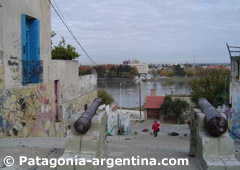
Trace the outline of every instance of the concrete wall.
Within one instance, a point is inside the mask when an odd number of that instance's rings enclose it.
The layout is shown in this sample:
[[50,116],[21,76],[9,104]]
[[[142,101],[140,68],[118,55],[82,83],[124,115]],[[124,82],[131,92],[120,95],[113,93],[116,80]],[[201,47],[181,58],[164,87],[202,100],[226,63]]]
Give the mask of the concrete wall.
[[49,73],[49,81],[59,80],[59,91],[60,97],[59,99],[61,103],[63,103],[76,97],[77,96],[79,96],[78,85],[78,65],[79,65],[77,61],[57,60],[53,60],[50,62]]
[[[2,39],[3,35],[3,24],[0,24],[0,66],[4,65],[3,64],[4,59],[3,56],[3,37]],[[3,8],[1,7],[2,5],[2,0],[0,0],[0,23],[3,23]]]
[[94,91],[97,89],[97,76],[96,74],[92,74],[83,76],[78,76],[78,65],[79,67],[78,61],[57,60],[52,60],[50,63],[51,67],[49,67],[49,81],[59,80],[59,86],[60,102],[63,103],[76,98],[76,97],[85,95]]
[[80,94],[87,94],[97,89],[97,75],[95,74],[89,74],[91,75],[79,76],[78,79],[78,89]]
[[[191,115],[191,121],[190,144],[190,155],[197,158],[203,169],[210,170],[238,170],[240,167],[240,163],[235,157],[235,153],[234,142],[229,135],[227,130],[223,135],[222,135],[218,137],[212,137],[207,131],[205,125],[205,115],[202,111],[198,109],[194,109]],[[223,116],[225,115],[221,113]]]
[[25,14],[32,17],[40,20],[40,60],[43,60],[44,66],[44,83],[47,79],[47,68],[49,64],[51,53],[51,43],[50,39],[51,35],[50,14],[50,6],[48,0],[23,0],[19,1],[13,0],[0,0],[2,7],[0,7],[0,13],[2,13],[0,17],[1,24],[0,29],[0,41],[2,41],[0,46],[0,50],[3,49],[3,55],[5,66],[5,73],[6,77],[5,82],[6,87],[9,88],[17,86],[22,86],[22,66],[21,62],[22,58],[21,39],[21,14]]
[[240,61],[239,59],[232,59],[231,62],[231,72],[230,91],[230,103],[232,104],[232,108],[226,108],[226,112],[228,116],[228,122],[229,128],[231,131],[230,135],[231,135],[234,140],[239,140],[240,138],[240,80],[235,77],[237,77],[237,73],[239,69],[237,65],[237,61]]

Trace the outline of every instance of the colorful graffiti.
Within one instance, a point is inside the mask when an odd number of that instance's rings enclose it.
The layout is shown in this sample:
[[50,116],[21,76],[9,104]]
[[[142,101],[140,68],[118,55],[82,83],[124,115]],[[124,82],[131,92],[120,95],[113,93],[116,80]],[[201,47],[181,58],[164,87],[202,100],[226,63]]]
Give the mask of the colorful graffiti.
[[237,99],[234,104],[235,108],[226,108],[227,115],[228,119],[228,123],[229,127],[230,135],[234,140],[240,140],[240,94],[237,98]]
[[4,68],[2,65],[0,68],[0,138],[9,137],[62,137],[66,136],[71,127],[71,116],[79,112],[83,112],[85,104],[91,105],[93,100],[97,97],[97,90],[94,91],[83,96],[79,96],[61,105],[59,109],[61,113],[59,120],[55,121],[55,99],[54,82],[43,84],[32,84],[27,86],[10,89],[5,89],[4,82]]
[[[25,88],[13,89],[8,89],[4,90],[0,98],[1,102],[0,119],[0,125],[1,129],[0,132],[0,137],[27,137],[31,136],[35,137],[50,136],[64,137],[64,130],[61,123],[56,124],[55,119],[55,111],[54,100],[55,102],[53,87],[53,82],[45,85],[34,85],[30,87]],[[44,86],[44,88],[41,87]]]
[[4,89],[4,67],[0,67],[0,130],[0,138],[7,137],[31,137],[49,136],[64,137],[64,130],[61,122],[55,122],[55,108],[54,83],[43,84],[38,84],[32,85],[28,87],[9,89]]

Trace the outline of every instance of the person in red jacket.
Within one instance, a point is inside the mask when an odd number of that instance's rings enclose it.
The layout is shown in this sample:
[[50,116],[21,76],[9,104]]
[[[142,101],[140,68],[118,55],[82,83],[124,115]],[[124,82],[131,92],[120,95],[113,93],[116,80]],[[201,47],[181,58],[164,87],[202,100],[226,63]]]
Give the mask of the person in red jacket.
[[160,124],[155,120],[155,121],[152,126],[152,128],[154,132],[154,137],[157,137],[157,134],[159,130],[158,126],[159,128]]

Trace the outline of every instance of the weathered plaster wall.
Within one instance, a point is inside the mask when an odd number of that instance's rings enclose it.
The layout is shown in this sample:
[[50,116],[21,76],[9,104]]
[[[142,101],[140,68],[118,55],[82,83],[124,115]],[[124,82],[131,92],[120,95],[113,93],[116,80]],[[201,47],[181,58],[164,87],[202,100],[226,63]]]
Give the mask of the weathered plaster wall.
[[230,103],[232,104],[232,108],[231,109],[227,108],[228,120],[229,128],[231,131],[230,135],[231,135],[234,140],[240,140],[240,81],[237,79],[238,73],[237,74],[239,67],[238,69],[237,61],[240,59],[236,59],[232,58],[231,61],[231,73],[230,92]]
[[78,96],[79,96],[78,85],[77,86],[78,80],[78,61],[57,60],[52,60],[50,63],[51,66],[49,72],[49,81],[59,80],[59,86],[60,102],[65,103],[65,102],[75,98]]
[[89,74],[91,75],[79,76],[78,79],[78,89],[80,94],[86,94],[97,89],[97,75],[95,74]]
[[[1,25],[0,32],[0,38],[3,43],[2,46],[4,52],[3,55],[5,66],[5,84],[7,88],[11,88],[17,86],[22,86],[22,66],[21,61],[22,57],[21,52],[22,52],[21,45],[21,14],[25,14],[32,17],[36,18],[40,20],[40,60],[43,60],[44,66],[44,74],[43,76],[46,83],[47,77],[48,67],[51,56],[51,43],[50,39],[51,35],[50,22],[50,6],[48,0],[23,0],[19,1],[13,0],[1,0],[0,2],[2,6],[1,9],[2,14],[0,17],[0,22],[2,19]],[[1,52],[1,46],[0,49]]]
[[[0,24],[0,66],[4,65],[3,64],[3,60],[4,62],[3,57],[3,24]],[[0,23],[3,23],[3,8],[1,7],[2,5],[2,0],[0,0]]]
[[240,139],[240,92],[240,87],[239,82],[235,81],[232,81],[230,84],[230,99],[232,104],[232,108],[227,108],[227,109],[226,113],[227,111],[229,130],[230,128],[231,132],[230,134],[234,140]]
[[57,60],[52,60],[50,63],[51,66],[49,72],[49,81],[59,80],[59,92],[60,96],[59,100],[62,104],[68,101],[87,94],[97,89],[97,76],[96,74],[92,74],[83,76],[78,76],[79,71],[78,70],[78,65],[79,67],[78,61]]

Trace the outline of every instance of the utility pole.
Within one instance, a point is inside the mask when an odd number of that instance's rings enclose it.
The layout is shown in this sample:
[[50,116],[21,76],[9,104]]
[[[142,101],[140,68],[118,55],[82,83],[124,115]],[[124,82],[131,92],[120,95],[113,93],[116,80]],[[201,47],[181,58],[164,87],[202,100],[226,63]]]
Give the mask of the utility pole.
[[141,116],[142,118],[141,113],[141,83],[139,81],[139,105],[140,115],[140,119],[141,121]]
[[195,54],[194,56],[194,68],[195,66]]
[[121,82],[120,84],[120,114],[121,112]]

